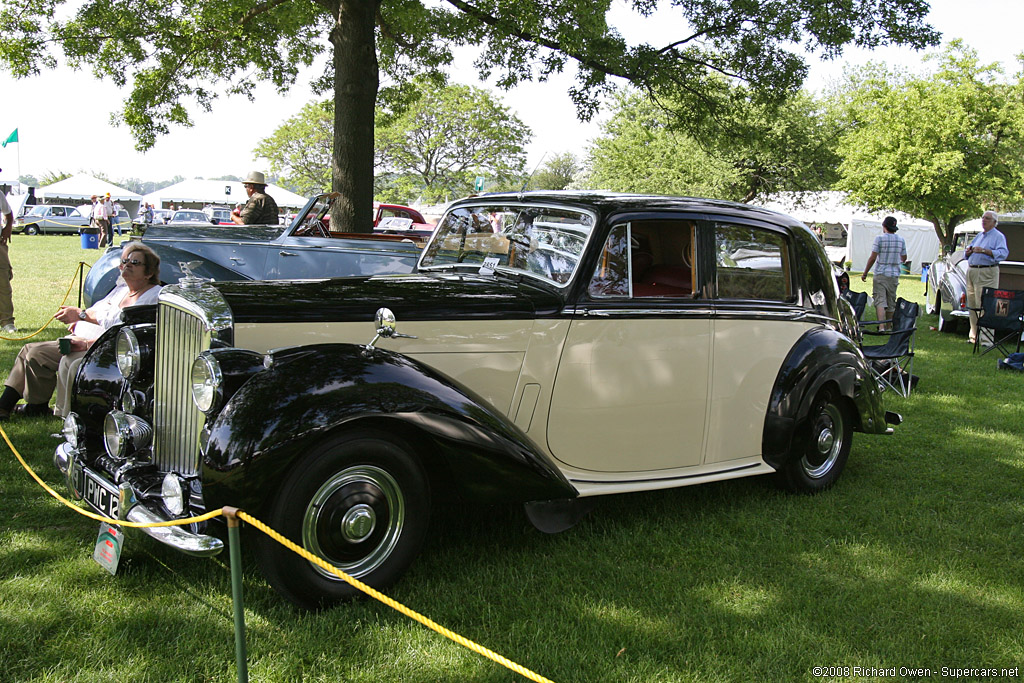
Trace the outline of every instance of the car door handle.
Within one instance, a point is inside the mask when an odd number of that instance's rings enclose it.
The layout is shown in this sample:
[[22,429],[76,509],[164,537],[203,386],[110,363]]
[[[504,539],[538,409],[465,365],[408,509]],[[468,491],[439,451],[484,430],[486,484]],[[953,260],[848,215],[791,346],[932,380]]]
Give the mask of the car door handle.
[[234,262],[238,265],[244,265],[245,262],[243,257],[232,256],[228,259]]
[[285,257],[289,257],[298,256],[298,254],[292,252],[284,251],[283,250],[279,252],[279,255]]

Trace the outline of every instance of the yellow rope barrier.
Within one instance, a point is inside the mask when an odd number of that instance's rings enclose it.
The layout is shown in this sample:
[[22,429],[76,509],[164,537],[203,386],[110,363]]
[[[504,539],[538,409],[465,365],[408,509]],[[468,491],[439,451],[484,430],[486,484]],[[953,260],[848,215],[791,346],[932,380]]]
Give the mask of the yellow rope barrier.
[[446,628],[343,572],[321,558],[315,556],[253,517],[242,511],[238,511],[237,516],[269,536],[276,541],[309,561],[339,577],[357,589],[423,625],[459,644],[537,683],[553,683],[552,681]]
[[19,452],[14,446],[4,429],[0,425],[0,434],[23,467],[38,484],[50,495],[63,504],[81,515],[103,523],[136,528],[177,526],[205,521],[214,518],[223,514],[222,510],[215,510],[200,516],[157,523],[140,523],[111,519],[79,507],[56,492],[39,477],[23,458]]
[[[311,562],[332,573],[362,592],[458,644],[515,672],[538,683],[555,683],[550,680],[477,643],[462,636],[345,573],[286,538],[256,518],[238,509],[236,516],[272,538],[280,544]],[[106,524],[137,528],[177,526],[205,521],[223,515],[224,509],[215,510],[200,516],[157,523],[139,523],[110,519],[83,509],[61,496],[42,480],[27,463],[13,444],[1,425],[0,435],[26,471],[48,494],[79,514]]]
[[[23,337],[7,337],[0,335],[0,340],[15,341],[22,341],[30,339],[38,335],[52,323],[55,319],[51,317],[45,324],[33,333]],[[58,309],[65,304],[74,286],[75,282],[78,279],[79,269],[83,266],[92,268],[90,265],[84,262],[80,262],[64,296],[61,302],[58,306]]]

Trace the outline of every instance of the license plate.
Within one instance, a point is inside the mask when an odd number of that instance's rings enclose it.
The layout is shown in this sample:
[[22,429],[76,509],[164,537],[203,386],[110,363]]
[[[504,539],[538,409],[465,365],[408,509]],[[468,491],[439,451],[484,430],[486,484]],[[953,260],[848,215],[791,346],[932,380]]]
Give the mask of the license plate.
[[119,518],[119,490],[110,483],[83,467],[78,469],[78,489],[82,494],[84,500],[93,508],[108,518],[115,520]]

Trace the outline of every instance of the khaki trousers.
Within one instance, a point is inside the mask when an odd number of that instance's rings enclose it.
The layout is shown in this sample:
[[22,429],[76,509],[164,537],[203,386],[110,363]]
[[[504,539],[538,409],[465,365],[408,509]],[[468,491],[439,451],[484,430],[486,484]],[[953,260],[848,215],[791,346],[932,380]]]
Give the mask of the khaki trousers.
[[[978,340],[978,311],[981,307],[981,299],[983,287],[997,288],[999,280],[999,266],[980,268],[968,267],[966,289],[967,305],[970,310],[970,340]],[[980,340],[981,344],[992,344],[992,330],[984,329]]]
[[39,404],[48,404],[57,383],[57,372],[62,355],[57,340],[26,343],[19,352],[5,384],[20,393],[26,403]]
[[13,294],[11,282],[13,278],[13,270],[9,258],[9,244],[0,245],[0,326],[14,323],[14,317]]
[[57,375],[58,379],[55,404],[53,414],[62,418],[67,417],[71,410],[71,387],[78,370],[84,358],[86,351],[78,351],[63,356],[60,360]]

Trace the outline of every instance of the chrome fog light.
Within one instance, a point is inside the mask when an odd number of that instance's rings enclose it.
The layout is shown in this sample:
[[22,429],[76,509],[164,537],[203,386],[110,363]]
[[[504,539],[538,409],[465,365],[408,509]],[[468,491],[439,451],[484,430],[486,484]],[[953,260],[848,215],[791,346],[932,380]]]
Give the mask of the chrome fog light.
[[137,374],[141,366],[141,348],[137,337],[131,329],[126,327],[119,330],[116,342],[116,360],[118,368],[124,378],[130,380]]
[[181,482],[177,475],[173,473],[167,473],[163,479],[161,487],[161,495],[164,505],[169,512],[174,515],[181,515],[185,508],[185,492]]
[[123,410],[127,413],[135,413],[138,407],[135,394],[129,387],[123,395],[121,403]]
[[219,407],[222,400],[223,377],[219,363],[213,356],[207,353],[202,353],[193,362],[191,370],[191,381],[192,399],[200,411],[207,414]]
[[76,449],[80,447],[83,434],[83,427],[81,422],[76,413],[70,412],[64,421],[61,433],[65,440],[72,448]]
[[136,416],[119,411],[112,411],[105,417],[103,434],[105,450],[113,458],[124,458],[129,453],[147,447],[150,443],[152,436],[152,429],[150,425]]

